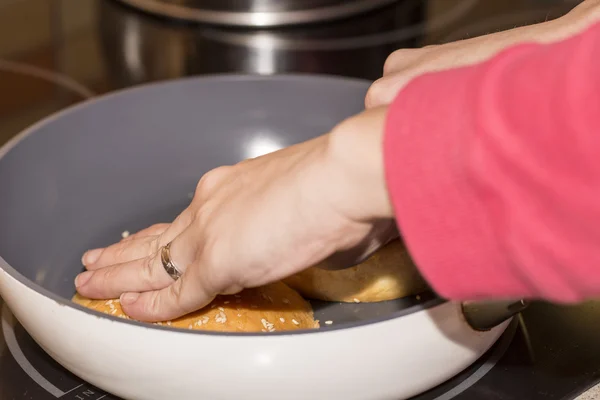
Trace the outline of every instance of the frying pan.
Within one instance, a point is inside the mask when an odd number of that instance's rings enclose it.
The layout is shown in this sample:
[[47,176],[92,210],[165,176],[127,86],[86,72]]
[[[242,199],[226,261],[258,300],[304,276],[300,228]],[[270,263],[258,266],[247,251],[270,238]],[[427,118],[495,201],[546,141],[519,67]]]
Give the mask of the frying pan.
[[68,370],[100,388],[124,398],[137,399],[405,399],[432,388],[463,370],[489,349],[505,329],[511,316],[524,306],[523,302],[465,303],[448,302],[428,292],[420,296],[372,304],[346,304],[313,302],[318,320],[335,322],[318,330],[268,334],[218,333],[177,330],[120,319],[88,310],[69,302],[74,292],[73,278],[82,270],[80,256],[84,250],[114,243],[123,230],[135,231],[156,222],[172,220],[188,203],[199,176],[215,167],[239,161],[320,135],[347,117],[361,111],[369,81],[317,76],[214,76],[157,83],[122,91],[82,103],[41,121],[8,143],[0,152],[0,293],[19,321],[39,345]]

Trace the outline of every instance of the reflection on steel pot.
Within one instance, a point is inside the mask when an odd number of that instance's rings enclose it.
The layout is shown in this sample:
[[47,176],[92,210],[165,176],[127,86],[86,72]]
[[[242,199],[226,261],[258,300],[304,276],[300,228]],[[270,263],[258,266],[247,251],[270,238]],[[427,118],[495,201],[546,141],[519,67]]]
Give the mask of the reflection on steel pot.
[[168,17],[204,23],[238,26],[255,27],[264,27],[321,22],[350,16],[366,12],[382,6],[396,2],[398,0],[238,0],[234,1],[222,0],[119,0],[133,7],[155,14]]
[[[122,86],[189,75],[223,73],[275,74],[280,73],[319,73],[376,79],[381,75],[383,64],[390,53],[400,47],[415,47],[419,42],[424,28],[413,29],[424,20],[425,6],[421,0],[405,0],[398,5],[378,13],[366,15],[360,18],[327,25],[313,25],[301,28],[249,30],[175,24],[164,19],[150,18],[141,13],[126,9],[113,2],[99,2],[99,9],[102,49],[109,64],[109,71]],[[394,35],[382,37],[382,33]]]

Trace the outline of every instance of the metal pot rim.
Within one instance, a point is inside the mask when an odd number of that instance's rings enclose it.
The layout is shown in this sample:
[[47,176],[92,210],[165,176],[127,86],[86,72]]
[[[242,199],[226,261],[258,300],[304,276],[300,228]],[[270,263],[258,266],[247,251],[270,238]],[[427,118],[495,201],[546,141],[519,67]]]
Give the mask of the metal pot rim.
[[393,3],[398,0],[356,0],[332,6],[328,6],[306,10],[302,10],[271,12],[233,12],[191,8],[158,0],[118,0],[131,7],[153,14],[176,19],[212,24],[245,27],[272,27],[286,25],[294,25],[326,21],[341,18],[347,17],[369,11]]

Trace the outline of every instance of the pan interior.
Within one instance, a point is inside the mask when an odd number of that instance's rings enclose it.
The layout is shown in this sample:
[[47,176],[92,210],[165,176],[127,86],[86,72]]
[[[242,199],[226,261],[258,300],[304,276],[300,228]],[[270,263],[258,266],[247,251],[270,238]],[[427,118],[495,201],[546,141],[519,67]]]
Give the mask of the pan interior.
[[[270,78],[230,76],[186,79],[150,85],[117,93],[83,104],[37,124],[0,158],[0,256],[21,275],[54,294],[69,300],[74,293],[73,279],[82,269],[80,258],[85,250],[108,245],[118,240],[123,230],[133,232],[157,222],[170,222],[189,202],[198,179],[209,170],[312,138],[328,131],[340,121],[361,111],[369,82],[327,77],[287,76]],[[320,321],[353,322],[379,318],[398,313],[435,297],[426,293],[420,301],[413,298],[373,304],[344,304],[313,302]]]

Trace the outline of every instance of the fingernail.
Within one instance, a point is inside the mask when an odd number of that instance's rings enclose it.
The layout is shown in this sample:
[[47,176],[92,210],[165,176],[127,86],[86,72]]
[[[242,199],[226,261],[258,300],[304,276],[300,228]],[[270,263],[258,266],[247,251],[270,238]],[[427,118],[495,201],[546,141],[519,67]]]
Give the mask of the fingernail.
[[90,250],[85,253],[84,254],[82,258],[82,264],[86,266],[95,263],[99,258],[102,253],[103,249],[92,249],[94,250]]
[[78,275],[75,280],[75,284],[76,288],[79,288],[83,286],[89,281],[93,274],[93,271],[87,271]]
[[139,298],[139,293],[125,293],[121,295],[120,300],[121,304],[127,305],[132,304]]

